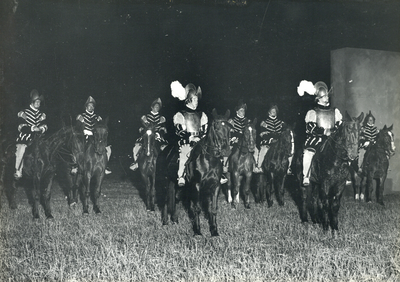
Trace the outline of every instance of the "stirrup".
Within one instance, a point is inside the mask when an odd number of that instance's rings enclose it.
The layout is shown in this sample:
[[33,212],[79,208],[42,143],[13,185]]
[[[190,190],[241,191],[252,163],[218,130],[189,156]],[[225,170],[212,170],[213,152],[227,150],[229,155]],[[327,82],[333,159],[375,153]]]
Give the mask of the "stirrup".
[[14,179],[17,180],[21,179],[22,177],[22,172],[20,171],[16,171],[14,174]]
[[139,165],[135,162],[131,164],[129,168],[130,170],[135,171],[137,170],[138,166]]
[[309,178],[308,177],[304,177],[303,182],[303,186],[309,186],[310,182]]
[[220,180],[220,184],[224,184],[228,182],[228,180],[224,174],[223,173]]
[[105,173],[107,175],[112,173],[112,171],[107,167],[106,166]]

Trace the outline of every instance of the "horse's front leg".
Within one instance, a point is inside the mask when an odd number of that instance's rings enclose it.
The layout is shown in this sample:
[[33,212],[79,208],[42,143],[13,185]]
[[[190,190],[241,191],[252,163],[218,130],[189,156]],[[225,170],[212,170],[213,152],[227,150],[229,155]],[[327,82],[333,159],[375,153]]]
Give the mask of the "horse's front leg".
[[220,185],[219,181],[218,181],[213,185],[211,187],[211,191],[209,195],[207,195],[207,200],[208,210],[207,210],[209,218],[209,225],[211,236],[219,236],[217,225],[217,220],[218,200],[218,196]]
[[272,194],[274,182],[274,179],[275,177],[272,172],[271,174],[269,171],[266,171],[266,180],[265,184],[266,189],[265,189],[267,204],[268,202],[268,207],[272,207],[273,203]]
[[304,186],[300,184],[301,200],[299,209],[300,217],[300,218],[303,223],[308,222],[308,213],[307,208],[308,204],[307,200],[309,199],[308,194],[309,186]]
[[368,172],[366,179],[365,198],[365,202],[369,203],[370,202],[372,201],[371,196],[373,188],[373,177],[375,173],[374,171],[369,171],[371,172]]
[[51,211],[50,198],[51,200],[51,191],[54,175],[54,173],[50,173],[52,174],[49,174],[44,177],[43,190],[44,209],[45,213],[47,219],[52,219],[53,217]]
[[324,180],[319,190],[319,198],[321,202],[322,210],[322,224],[324,231],[328,231],[329,229],[329,207],[330,209],[328,194],[329,190],[329,186],[328,185],[327,180]]
[[192,194],[191,208],[193,215],[193,220],[192,218],[193,224],[193,230],[195,235],[203,235],[201,234],[200,221],[201,205],[200,198],[200,184],[198,183],[196,183],[194,188],[195,190]]
[[40,196],[40,179],[36,176],[34,176],[32,182],[32,201],[33,199],[32,208],[32,212],[34,219],[38,219],[40,217],[39,214]]
[[246,173],[246,180],[244,184],[243,190],[244,198],[244,205],[246,209],[250,209],[250,198],[249,200],[250,194],[250,186],[252,178],[252,173],[251,171]]
[[386,180],[386,175],[382,177],[376,179],[376,199],[377,203],[383,206],[384,206],[383,197],[384,188],[385,178]]
[[70,190],[70,201],[69,205],[71,206],[75,206],[78,202],[78,197],[79,191],[82,181],[82,175],[81,173],[77,173],[72,179],[72,186]]
[[284,206],[284,195],[285,189],[284,184],[285,186],[286,173],[286,169],[283,173],[283,175],[276,175],[275,178],[274,185],[276,190],[276,194],[278,203],[280,206]]
[[150,198],[149,202],[150,206],[150,211],[155,211],[155,184],[156,180],[155,169],[153,173],[152,172],[151,181]]
[[335,192],[337,193],[333,193],[334,195],[332,199],[329,199],[330,203],[330,210],[329,208],[330,215],[329,213],[330,219],[330,224],[332,231],[333,236],[336,230],[337,233],[338,229],[338,214],[340,206],[340,201],[344,188],[345,190],[345,185],[344,183],[341,185],[339,185],[338,189],[339,190]]
[[237,208],[237,204],[234,200],[239,193],[242,176],[238,173],[240,172],[234,172],[232,179],[232,183],[231,187],[232,187],[231,191],[232,193],[232,197],[231,204],[232,208],[236,209]]
[[96,181],[93,193],[93,209],[96,214],[102,213],[101,212],[99,206],[99,200],[101,193],[101,187],[104,177],[105,174],[103,173],[98,173],[96,179]]
[[83,182],[82,200],[83,208],[83,213],[84,215],[88,215],[89,213],[88,208],[89,206],[90,192],[91,178],[92,176],[90,172],[87,172],[84,177]]

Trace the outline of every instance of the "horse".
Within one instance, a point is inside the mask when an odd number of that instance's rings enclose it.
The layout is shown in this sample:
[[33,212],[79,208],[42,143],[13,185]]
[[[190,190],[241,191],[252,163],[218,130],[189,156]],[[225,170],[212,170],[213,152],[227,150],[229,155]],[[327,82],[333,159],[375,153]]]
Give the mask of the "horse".
[[155,211],[155,196],[156,168],[157,160],[159,153],[159,148],[157,148],[156,139],[156,133],[154,124],[150,124],[144,129],[144,133],[142,136],[143,143],[137,159],[140,173],[143,180],[145,184],[146,207],[148,211]]
[[[256,127],[257,119],[255,118],[253,122],[249,122],[245,125],[244,130],[237,143],[233,146],[231,154],[229,158],[230,183],[231,189],[228,188],[228,202],[231,203],[232,207],[236,209],[236,205],[239,201],[239,193],[241,184],[244,176],[245,180],[243,189],[244,195],[244,204],[246,209],[250,208],[249,199],[250,189],[250,185],[252,178],[252,173],[255,161],[254,160],[253,154],[255,150],[256,142]],[[232,198],[235,199],[233,202]]]
[[296,168],[298,181],[300,182],[300,188],[302,195],[302,201],[299,209],[302,222],[307,222],[307,207],[313,223],[322,223],[323,231],[328,231],[330,226],[333,234],[338,230],[338,215],[341,197],[346,184],[346,181],[349,177],[349,163],[356,158],[358,154],[358,146],[360,127],[361,122],[363,118],[363,112],[356,118],[351,118],[347,112],[346,112],[342,122],[334,133],[328,136],[314,156],[311,164],[310,185],[304,187],[302,184],[302,155],[298,160]]
[[13,175],[15,168],[15,148],[16,150],[15,138],[11,137],[6,134],[1,134],[0,145],[0,210],[2,206],[1,201],[3,194],[6,196],[10,209],[17,209],[16,196],[16,188]]
[[93,210],[96,214],[101,213],[98,202],[101,192],[101,186],[105,175],[105,171],[108,161],[106,153],[107,140],[108,136],[108,128],[107,126],[108,118],[105,120],[98,121],[95,125],[93,131],[93,136],[90,136],[86,142],[85,149],[83,154],[84,158],[82,170],[83,174],[82,200],[83,204],[83,214],[88,215],[89,200],[92,199],[93,206]]
[[262,165],[263,173],[260,174],[257,185],[256,196],[256,202],[263,202],[266,198],[269,208],[273,205],[272,195],[275,191],[276,198],[280,206],[284,206],[284,199],[285,183],[289,162],[288,158],[292,153],[293,132],[289,126],[284,123],[281,134],[274,143],[271,144],[269,149],[263,160]]
[[[222,164],[221,157],[230,155],[229,139],[230,131],[232,127],[228,121],[230,110],[226,111],[225,115],[218,115],[214,108],[212,112],[213,119],[205,137],[194,146],[187,162],[185,170],[187,181],[186,185],[181,188],[188,196],[190,203],[190,215],[192,220],[194,235],[201,235],[200,222],[201,203],[203,202],[206,206],[210,230],[212,236],[219,236],[218,232],[216,219],[217,211],[217,203],[222,173]],[[177,189],[178,151],[177,146],[170,145],[160,153],[157,163],[157,168],[163,166],[163,169],[158,169],[159,178],[161,179],[160,186],[163,188],[165,196],[162,208],[162,220],[163,224],[168,224],[168,215],[170,215],[172,222],[177,223],[176,207]]]
[[[389,159],[395,154],[394,135],[392,131],[393,125],[389,127],[385,125],[378,133],[375,143],[369,146],[365,154],[362,166],[362,172],[360,176],[360,194],[365,194],[365,198],[366,202],[371,202],[371,196],[373,188],[373,181],[375,178],[376,184],[376,200],[379,205],[384,205],[383,198],[384,185],[387,175],[389,164]],[[363,184],[363,178],[366,178],[366,188]]]

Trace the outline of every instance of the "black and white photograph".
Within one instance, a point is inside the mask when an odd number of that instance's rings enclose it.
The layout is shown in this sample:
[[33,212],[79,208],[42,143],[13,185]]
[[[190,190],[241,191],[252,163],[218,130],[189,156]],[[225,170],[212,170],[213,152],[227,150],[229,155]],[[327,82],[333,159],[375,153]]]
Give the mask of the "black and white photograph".
[[400,144],[400,1],[389,0],[0,0],[0,281],[144,281],[204,281],[208,282],[299,281],[400,281],[400,157],[397,151]]

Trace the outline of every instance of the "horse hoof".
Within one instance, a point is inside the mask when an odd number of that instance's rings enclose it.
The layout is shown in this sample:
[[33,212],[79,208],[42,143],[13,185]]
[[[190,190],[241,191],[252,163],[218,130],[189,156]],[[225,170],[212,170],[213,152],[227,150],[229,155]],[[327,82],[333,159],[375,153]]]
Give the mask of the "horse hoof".
[[89,213],[87,212],[83,212],[83,216],[85,217],[89,216]]
[[246,206],[245,204],[245,209],[250,209],[250,205],[248,203]]
[[50,215],[46,217],[47,220],[51,220],[55,218],[51,215]]
[[216,231],[212,233],[211,236],[214,237],[219,236],[219,233]]
[[385,206],[383,201],[378,201],[377,203],[383,206]]

